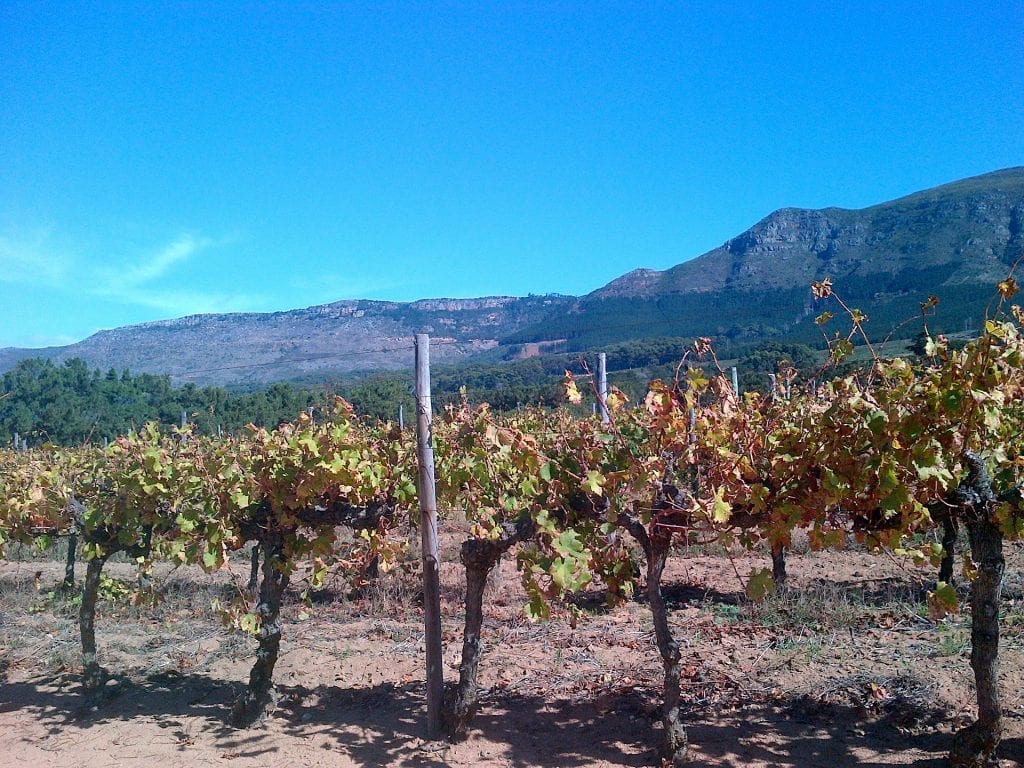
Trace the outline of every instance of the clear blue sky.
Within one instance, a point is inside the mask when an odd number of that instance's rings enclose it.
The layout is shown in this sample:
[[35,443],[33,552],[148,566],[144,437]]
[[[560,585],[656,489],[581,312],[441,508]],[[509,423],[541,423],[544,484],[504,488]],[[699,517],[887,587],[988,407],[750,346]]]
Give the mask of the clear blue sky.
[[5,0],[0,5],[0,345],[37,346],[79,339],[101,328],[200,312],[281,310],[348,298],[410,300],[424,297],[587,292],[636,267],[666,268],[715,247],[780,206],[862,207],[955,179],[1024,163],[1024,5],[1020,2],[942,2],[406,3],[51,2]]

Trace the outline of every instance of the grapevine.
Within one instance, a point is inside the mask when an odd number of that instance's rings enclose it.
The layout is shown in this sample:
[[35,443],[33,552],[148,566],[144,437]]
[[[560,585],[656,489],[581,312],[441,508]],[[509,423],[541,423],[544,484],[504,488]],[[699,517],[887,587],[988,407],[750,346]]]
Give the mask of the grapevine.
[[[662,576],[675,541],[769,548],[774,567],[751,572],[746,593],[754,601],[786,584],[784,552],[797,529],[805,530],[814,549],[839,548],[849,538],[941,568],[928,604],[934,616],[959,610],[952,582],[952,546],[958,527],[967,528],[971,549],[963,570],[972,583],[972,658],[978,701],[978,719],[956,735],[950,761],[955,767],[992,765],[999,748],[1002,711],[997,683],[1003,543],[1024,537],[1021,477],[1024,466],[1024,341],[1021,309],[1005,306],[1017,289],[1012,279],[1000,284],[1001,303],[978,337],[956,350],[944,338],[928,336],[924,361],[873,359],[869,366],[821,384],[791,382],[766,394],[737,394],[719,368],[709,341],[699,338],[692,354],[712,356],[711,372],[682,362],[674,382],[654,382],[636,405],[614,388],[607,398],[609,420],[575,417],[570,409],[530,409],[498,417],[487,405],[453,404],[435,419],[433,430],[440,506],[463,511],[470,529],[460,551],[467,586],[459,682],[450,689],[446,706],[450,737],[463,738],[479,701],[484,584],[502,557],[514,553],[532,620],[549,618],[552,602],[600,581],[612,602],[646,589],[663,669],[662,756],[673,766],[685,763],[689,736],[680,714],[680,647],[661,592]],[[234,706],[231,721],[243,726],[259,720],[274,704],[273,675],[281,639],[280,602],[298,563],[311,563],[313,587],[338,568],[364,580],[372,563],[389,568],[402,544],[394,534],[416,506],[414,440],[393,425],[365,422],[339,399],[328,419],[316,421],[305,414],[272,430],[252,427],[242,434],[215,440],[150,424],[102,449],[39,447],[24,453],[0,451],[0,548],[12,542],[30,544],[46,533],[72,531],[81,537],[87,568],[80,617],[85,689],[98,692],[106,679],[95,649],[95,608],[101,571],[112,554],[126,552],[146,574],[155,559],[217,571],[250,545],[258,547],[261,579],[254,599],[244,590],[224,614],[257,642],[247,690]],[[830,356],[836,363],[848,355],[867,318],[839,301],[853,328],[830,339]],[[337,527],[355,530],[354,544],[341,547]],[[828,282],[814,286],[818,298],[838,300]],[[568,375],[566,396],[579,399],[579,385]]]

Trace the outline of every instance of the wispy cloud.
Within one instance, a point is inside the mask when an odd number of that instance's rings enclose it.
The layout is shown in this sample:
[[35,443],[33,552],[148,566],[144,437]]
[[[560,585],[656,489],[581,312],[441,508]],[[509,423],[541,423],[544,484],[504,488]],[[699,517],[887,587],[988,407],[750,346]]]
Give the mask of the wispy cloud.
[[189,260],[207,250],[224,243],[210,237],[189,233],[181,233],[165,245],[151,249],[114,269],[103,271],[100,282],[91,291],[97,296],[121,303],[147,307],[171,316],[217,312],[231,312],[252,310],[264,304],[262,296],[186,289],[166,284],[176,268],[185,265]]
[[[128,323],[198,314],[268,310],[268,299],[256,293],[230,290],[235,285],[221,278],[210,256],[209,252],[237,242],[237,236],[217,238],[193,231],[181,231],[163,239],[140,245],[137,231],[118,240],[118,232],[81,233],[75,241],[55,226],[0,228],[0,295],[18,297],[18,311],[11,302],[0,306],[0,347],[9,345],[35,347],[68,344],[101,327],[108,328]],[[37,305],[40,312],[73,300],[75,311],[67,314],[49,312],[46,317],[34,317],[24,309]]]
[[0,282],[47,287],[59,287],[64,283],[70,272],[71,260],[53,241],[53,227],[44,227],[32,232],[18,235],[0,234]]
[[178,236],[172,242],[150,254],[146,254],[115,274],[112,281],[115,286],[130,288],[146,284],[163,276],[173,267],[187,260],[193,255],[215,244],[212,239],[187,233]]

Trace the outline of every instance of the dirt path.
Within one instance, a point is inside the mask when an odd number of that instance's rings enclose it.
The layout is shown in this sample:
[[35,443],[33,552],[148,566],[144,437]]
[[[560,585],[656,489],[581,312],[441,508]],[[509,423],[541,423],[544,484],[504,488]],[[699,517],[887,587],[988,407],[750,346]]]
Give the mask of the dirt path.
[[[251,643],[220,628],[208,607],[211,597],[231,589],[226,579],[183,570],[166,577],[164,603],[153,609],[108,608],[98,622],[102,659],[115,677],[103,706],[85,711],[77,687],[77,634],[72,607],[49,601],[34,586],[57,583],[59,563],[2,563],[0,567],[0,750],[6,765],[170,768],[174,766],[485,766],[654,766],[660,668],[646,606],[638,600],[607,610],[597,592],[580,597],[581,620],[530,624],[521,616],[522,595],[512,563],[504,563],[490,590],[486,613],[482,682],[488,689],[467,741],[441,748],[423,741],[422,631],[413,588],[396,576],[371,596],[304,607],[296,601],[288,605],[282,655],[276,673],[283,700],[263,726],[239,731],[225,725],[227,709],[247,678]],[[791,557],[792,592],[757,606],[744,602],[738,577],[765,563],[754,558],[678,557],[666,578],[674,628],[684,650],[686,715],[694,765],[792,768],[908,765],[927,768],[943,766],[953,729],[972,718],[968,623],[962,618],[934,623],[921,616],[921,593],[902,564],[860,553],[822,553]],[[1024,586],[1017,551],[1008,576],[1002,677],[1007,727],[1002,753],[1007,765],[1024,765]],[[446,679],[456,679],[460,646],[460,568],[444,564]]]

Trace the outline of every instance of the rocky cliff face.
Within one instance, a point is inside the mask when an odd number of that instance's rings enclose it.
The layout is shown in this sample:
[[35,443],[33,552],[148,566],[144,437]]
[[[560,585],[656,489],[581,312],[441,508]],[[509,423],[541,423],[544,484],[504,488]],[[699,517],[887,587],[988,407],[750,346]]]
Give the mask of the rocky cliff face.
[[976,177],[861,210],[830,208],[818,210],[787,208],[776,211],[741,234],[704,255],[666,271],[638,270],[589,295],[593,298],[602,298],[716,291],[758,291],[801,287],[829,275],[840,285],[845,277],[890,276],[946,268],[940,285],[992,282],[1005,276],[1007,270],[1024,251],[1024,169],[1016,168]]
[[614,280],[592,295],[599,296],[622,296],[647,295],[657,290],[664,272],[645,268],[638,268]]

